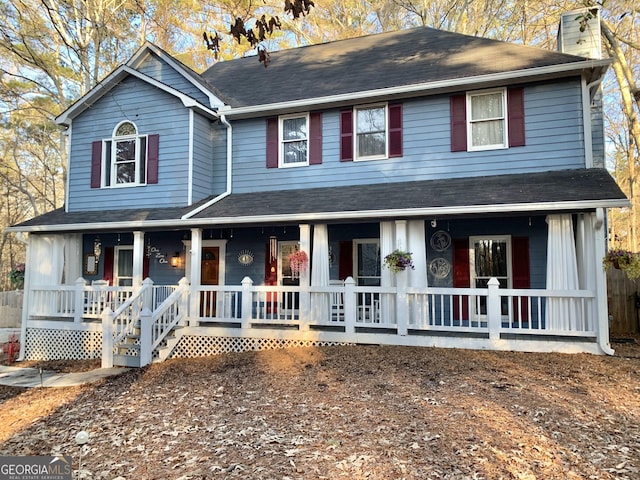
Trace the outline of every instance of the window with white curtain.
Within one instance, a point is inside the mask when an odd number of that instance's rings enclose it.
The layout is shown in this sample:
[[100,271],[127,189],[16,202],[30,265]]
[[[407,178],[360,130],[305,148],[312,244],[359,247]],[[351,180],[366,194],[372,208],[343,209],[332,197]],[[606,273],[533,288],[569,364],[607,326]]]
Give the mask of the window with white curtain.
[[467,109],[468,113],[467,118],[468,126],[467,130],[469,150],[483,150],[503,148],[507,148],[508,144],[507,137],[507,118],[506,89],[467,93]]
[[387,114],[386,105],[372,105],[374,106],[359,107],[355,109],[355,130],[357,138],[356,145],[356,159],[364,159],[387,158]]
[[104,142],[105,146],[104,154],[106,175],[104,181],[104,186],[122,186],[141,185],[146,183],[146,165],[147,135],[139,135],[137,127],[131,122],[125,121],[118,124],[114,130],[112,138]]
[[308,165],[309,160],[308,155],[308,115],[297,115],[295,116],[288,116],[280,117],[281,128],[280,129],[281,135],[280,142],[281,146],[280,151],[280,167],[293,166]]

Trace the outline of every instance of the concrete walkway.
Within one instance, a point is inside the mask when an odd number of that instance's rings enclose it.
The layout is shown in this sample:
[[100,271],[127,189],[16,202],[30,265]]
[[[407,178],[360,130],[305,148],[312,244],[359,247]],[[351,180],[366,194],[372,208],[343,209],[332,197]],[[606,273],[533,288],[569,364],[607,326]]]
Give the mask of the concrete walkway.
[[0,385],[20,387],[65,387],[82,385],[83,384],[96,382],[108,377],[118,375],[125,372],[130,369],[120,367],[95,369],[91,371],[70,373],[60,373],[51,371],[43,370],[41,375],[39,369],[7,366],[0,366]]

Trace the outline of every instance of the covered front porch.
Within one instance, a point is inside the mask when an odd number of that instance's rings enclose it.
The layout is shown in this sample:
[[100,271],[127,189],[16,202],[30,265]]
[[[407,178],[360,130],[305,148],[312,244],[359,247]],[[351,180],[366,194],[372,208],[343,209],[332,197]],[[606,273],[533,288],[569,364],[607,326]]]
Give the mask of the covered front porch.
[[[402,219],[355,225],[321,223],[217,230],[197,228],[173,236],[179,239],[155,265],[156,271],[174,271],[182,280],[158,283],[152,275],[142,279],[158,251],[148,239],[158,237],[141,231],[131,232],[131,274],[103,281],[104,259],[96,265],[96,277],[78,277],[74,284],[36,282],[27,275],[28,300],[23,320],[24,356],[29,359],[50,356],[75,358],[102,357],[105,367],[115,363],[142,365],[172,357],[209,355],[223,351],[280,347],[288,345],[364,343],[532,351],[609,353],[605,276],[600,265],[605,251],[602,210],[558,215],[519,216],[507,219]],[[382,266],[382,259],[396,248],[412,252],[414,268],[395,273]],[[293,275],[283,258],[283,246],[309,253],[309,266]],[[92,234],[79,241],[79,258],[91,257],[98,237]],[[61,251],[68,251],[69,243],[48,235],[31,252],[41,252],[58,241]],[[109,248],[102,233],[100,249]],[[125,244],[125,232],[116,237]],[[171,267],[173,256],[179,260]]]

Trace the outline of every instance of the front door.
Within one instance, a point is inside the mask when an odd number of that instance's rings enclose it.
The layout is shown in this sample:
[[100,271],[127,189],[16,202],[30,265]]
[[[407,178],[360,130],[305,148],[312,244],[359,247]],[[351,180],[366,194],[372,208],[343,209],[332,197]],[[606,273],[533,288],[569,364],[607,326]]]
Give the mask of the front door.
[[[201,267],[201,277],[200,281],[201,285],[219,285],[220,265],[220,248],[217,246],[206,246],[202,248]],[[201,299],[200,316],[208,317],[216,315],[216,306],[217,292],[209,291],[205,291],[201,293]]]

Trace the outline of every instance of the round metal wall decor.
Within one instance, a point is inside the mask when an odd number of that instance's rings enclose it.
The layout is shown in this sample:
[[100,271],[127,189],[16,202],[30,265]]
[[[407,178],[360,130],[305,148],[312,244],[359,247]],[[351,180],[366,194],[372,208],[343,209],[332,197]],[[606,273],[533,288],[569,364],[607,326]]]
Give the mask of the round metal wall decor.
[[429,265],[429,271],[435,278],[439,279],[443,279],[448,277],[450,273],[451,269],[451,264],[446,258],[439,257],[432,260]]
[[249,250],[242,250],[238,255],[238,262],[242,265],[249,265],[253,263],[254,259],[254,254]]
[[434,251],[441,252],[447,250],[451,245],[451,237],[447,231],[440,230],[435,232],[432,236],[430,240],[430,244]]

